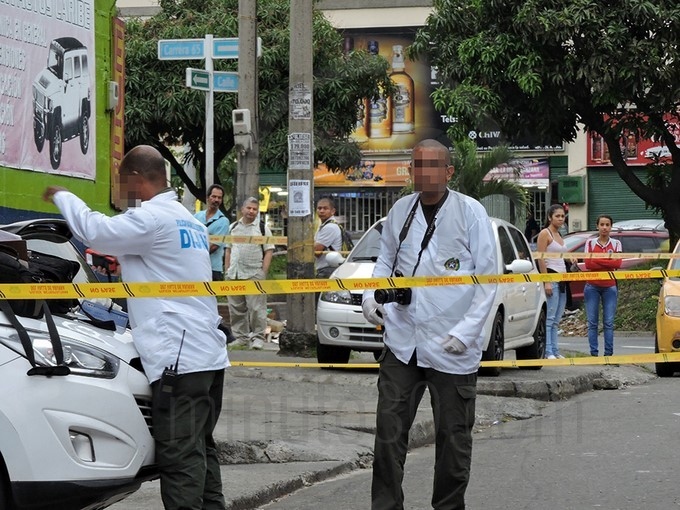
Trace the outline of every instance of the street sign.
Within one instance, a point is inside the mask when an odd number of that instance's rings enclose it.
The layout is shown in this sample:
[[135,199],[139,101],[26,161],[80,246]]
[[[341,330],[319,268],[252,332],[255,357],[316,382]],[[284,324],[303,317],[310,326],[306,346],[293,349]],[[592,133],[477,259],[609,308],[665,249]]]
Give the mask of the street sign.
[[158,58],[161,60],[199,60],[204,58],[205,54],[205,39],[168,39],[168,40],[158,40]]
[[206,91],[210,91],[210,72],[202,69],[186,68],[186,86],[195,89]]
[[239,77],[237,72],[213,71],[213,92],[238,92],[239,82]]
[[186,68],[186,79],[185,83],[187,87],[194,89],[205,91],[210,91],[210,78],[212,74],[213,92],[238,92],[239,77],[237,72],[215,71],[211,72],[202,69]]
[[[238,59],[239,53],[239,42],[238,38],[213,38],[213,52],[212,57],[215,59]],[[259,36],[257,39],[257,56],[260,57],[262,50],[262,41]]]

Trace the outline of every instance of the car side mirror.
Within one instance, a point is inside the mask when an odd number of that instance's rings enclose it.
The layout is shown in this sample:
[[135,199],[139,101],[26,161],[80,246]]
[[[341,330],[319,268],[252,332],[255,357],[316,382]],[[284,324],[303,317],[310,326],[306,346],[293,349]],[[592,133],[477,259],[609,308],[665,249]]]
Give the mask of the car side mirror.
[[330,267],[337,267],[344,263],[346,259],[338,252],[334,251],[326,254],[326,261]]
[[535,268],[532,262],[528,260],[520,259],[514,259],[511,264],[505,265],[505,269],[506,273],[522,274],[531,272]]

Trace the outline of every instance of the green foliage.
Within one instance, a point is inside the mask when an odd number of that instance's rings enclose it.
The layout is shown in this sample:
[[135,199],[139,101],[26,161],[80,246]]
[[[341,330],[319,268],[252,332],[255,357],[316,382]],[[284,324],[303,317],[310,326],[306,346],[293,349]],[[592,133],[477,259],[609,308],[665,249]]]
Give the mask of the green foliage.
[[[571,0],[435,0],[433,11],[408,52],[412,58],[426,56],[437,69],[440,81],[445,85],[433,94],[435,108],[459,120],[448,133],[452,139],[461,139],[466,132],[492,118],[510,138],[531,134],[545,145],[574,140],[582,123],[587,130],[599,133],[608,145],[613,165],[626,184],[651,207],[661,210],[671,231],[680,232],[680,147],[676,147],[673,130],[680,122],[680,6],[676,0],[625,0],[615,1]],[[621,138],[630,132],[640,139],[653,139],[669,147],[672,157],[660,162],[668,168],[669,179],[652,178],[648,183],[642,182],[627,165],[619,147]]]
[[[477,145],[467,137],[454,144],[453,163],[455,170],[454,174],[449,182],[451,188],[478,200],[485,197],[497,194],[506,196],[513,203],[516,210],[524,211],[527,204],[527,196],[523,187],[514,181],[499,179],[484,181],[485,176],[494,168],[500,165],[511,164],[513,157],[512,153],[505,146],[501,146],[480,155],[477,152]],[[518,168],[515,173],[520,173]]]
[[284,252],[280,253],[276,253],[273,255],[271,263],[268,272],[267,279],[273,279],[277,276],[283,275],[285,279],[287,275],[287,268],[288,262],[287,253]]
[[[618,281],[618,301],[614,324],[615,330],[624,331],[656,331],[656,315],[660,285],[660,279],[631,279]],[[665,266],[665,261],[652,261],[634,269],[639,270],[647,269],[654,267]]]
[[[201,61],[160,61],[157,57],[157,41],[161,39],[184,38],[203,38],[207,33],[219,37],[238,37],[238,0],[161,0],[162,12],[150,18],[129,20],[126,26],[126,147],[143,143],[152,144],[158,147],[183,181],[188,182],[181,163],[164,146],[179,143],[188,143],[199,174],[204,173],[203,141],[205,120],[205,93],[185,87],[185,67],[203,67]],[[316,10],[313,15],[315,160],[324,161],[329,168],[335,171],[345,170],[360,160],[359,146],[348,137],[355,125],[358,100],[387,84],[389,64],[384,58],[375,58],[362,51],[343,54],[341,34]],[[285,0],[258,0],[258,34],[262,39],[263,53],[258,62],[259,96],[259,116],[258,121],[261,167],[285,170],[287,166],[287,150],[289,62],[289,2]],[[213,182],[233,181],[233,165],[219,165],[224,159],[233,160],[233,133],[230,113],[237,105],[237,94],[217,93],[214,97],[215,168],[219,170]],[[237,60],[214,60],[215,70],[237,71]],[[187,183],[192,193],[203,200],[205,191]]]

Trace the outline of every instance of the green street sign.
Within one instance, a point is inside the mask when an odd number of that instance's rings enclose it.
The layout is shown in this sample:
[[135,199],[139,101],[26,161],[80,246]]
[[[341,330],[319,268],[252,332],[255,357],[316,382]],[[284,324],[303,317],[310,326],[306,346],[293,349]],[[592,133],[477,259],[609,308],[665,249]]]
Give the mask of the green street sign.
[[186,68],[186,86],[190,88],[205,91],[210,91],[210,82],[211,76],[210,72],[205,70],[192,68]]

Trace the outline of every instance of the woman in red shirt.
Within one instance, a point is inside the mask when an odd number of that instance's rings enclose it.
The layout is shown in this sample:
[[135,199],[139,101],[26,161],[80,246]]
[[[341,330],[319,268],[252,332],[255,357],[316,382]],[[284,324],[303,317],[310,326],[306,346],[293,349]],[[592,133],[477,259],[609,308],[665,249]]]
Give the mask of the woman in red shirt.
[[[598,356],[598,331],[600,303],[602,303],[603,317],[604,355],[609,356],[613,355],[614,332],[614,320],[618,297],[618,288],[615,280],[593,280],[586,283],[584,289],[584,297],[588,328],[588,337],[591,356]],[[620,241],[610,238],[610,233],[613,221],[610,215],[600,215],[597,219],[597,225],[599,237],[588,239],[585,245],[585,253],[619,253],[623,251]],[[586,271],[612,271],[621,267],[621,259],[585,258]]]

